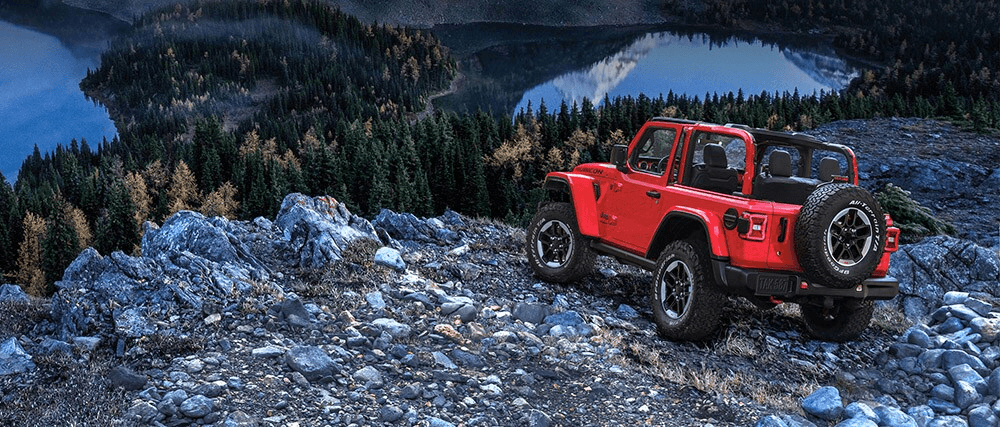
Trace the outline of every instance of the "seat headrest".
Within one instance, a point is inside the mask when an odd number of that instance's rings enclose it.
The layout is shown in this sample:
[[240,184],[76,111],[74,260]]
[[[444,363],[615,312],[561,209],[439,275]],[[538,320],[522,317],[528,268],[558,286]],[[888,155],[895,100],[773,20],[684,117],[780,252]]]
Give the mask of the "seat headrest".
[[769,155],[768,159],[769,171],[772,176],[783,177],[792,177],[792,171],[791,158],[789,153],[783,150],[774,150]]
[[841,175],[841,170],[840,165],[837,159],[833,157],[825,157],[820,160],[818,168],[818,176],[820,181],[827,182],[832,181],[834,176]]
[[703,159],[706,166],[720,168],[728,168],[728,162],[724,148],[720,145],[710,144],[703,147]]

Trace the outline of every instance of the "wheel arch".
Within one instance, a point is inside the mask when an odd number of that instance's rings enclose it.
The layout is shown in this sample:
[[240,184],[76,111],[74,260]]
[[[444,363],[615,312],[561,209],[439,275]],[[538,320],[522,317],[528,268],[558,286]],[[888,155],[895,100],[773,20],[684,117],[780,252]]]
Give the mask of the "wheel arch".
[[660,223],[647,251],[646,258],[656,259],[664,248],[673,241],[687,239],[691,237],[697,237],[704,240],[714,257],[728,258],[729,254],[722,227],[717,218],[714,219],[704,212],[673,211],[664,216]]
[[553,173],[546,177],[543,187],[546,191],[546,201],[553,202],[566,202],[573,205],[580,233],[586,236],[595,237],[599,235],[597,207],[596,201],[599,196],[599,188],[595,180],[591,177],[583,175],[567,173]]

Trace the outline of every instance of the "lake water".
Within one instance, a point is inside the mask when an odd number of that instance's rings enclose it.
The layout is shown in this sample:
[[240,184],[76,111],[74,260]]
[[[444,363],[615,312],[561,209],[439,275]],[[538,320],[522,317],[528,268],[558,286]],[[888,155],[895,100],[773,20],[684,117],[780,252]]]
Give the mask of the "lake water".
[[551,110],[562,101],[580,104],[584,98],[599,101],[605,97],[636,96],[642,92],[652,97],[671,92],[702,97],[707,93],[737,93],[741,88],[744,94],[759,94],[763,91],[797,91],[801,94],[842,89],[858,73],[843,60],[809,51],[797,51],[760,42],[750,43],[733,40],[722,45],[712,46],[708,37],[688,37],[667,32],[659,32],[645,35],[626,48],[586,67],[566,73],[528,90],[517,104],[515,111],[525,109],[530,101],[536,110],[544,99]]
[[[741,89],[745,95],[799,90],[802,95],[842,89],[860,72],[858,67],[839,57],[826,41],[819,38],[772,35],[750,35],[715,31],[711,34],[694,31],[643,28],[606,28],[574,29],[477,24],[437,28],[444,43],[455,48],[465,80],[454,95],[442,98],[436,106],[457,111],[481,108],[512,115],[530,105],[536,111],[543,99],[551,112],[563,101],[580,104],[585,97],[597,104],[605,97],[636,96],[641,93],[654,98],[671,92],[703,98],[706,93],[736,93]],[[487,40],[474,36],[478,32],[487,34]]]
[[68,146],[72,139],[86,139],[92,148],[96,148],[103,138],[111,139],[118,133],[105,108],[86,99],[78,85],[89,69],[97,69],[101,50],[69,47],[55,37],[0,20],[0,169],[9,182],[13,182],[24,159],[31,154],[35,145],[44,153],[55,149],[57,144]]

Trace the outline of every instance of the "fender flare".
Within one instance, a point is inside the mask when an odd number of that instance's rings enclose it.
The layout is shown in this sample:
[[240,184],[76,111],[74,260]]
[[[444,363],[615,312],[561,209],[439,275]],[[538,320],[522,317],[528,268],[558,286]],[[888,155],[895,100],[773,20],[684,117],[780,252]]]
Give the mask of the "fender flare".
[[585,236],[598,237],[599,233],[597,208],[598,188],[595,178],[584,175],[568,173],[553,173],[546,177],[543,188],[551,192],[560,192],[567,193],[574,209],[580,233]]
[[[693,233],[700,233],[705,239],[711,251],[712,258],[728,259],[730,255],[725,234],[725,230],[720,217],[710,212],[688,208],[679,208],[668,213],[661,221],[647,251],[647,258],[654,259],[658,256],[660,251],[670,242],[687,236]],[[701,231],[691,230],[692,226],[698,227]]]

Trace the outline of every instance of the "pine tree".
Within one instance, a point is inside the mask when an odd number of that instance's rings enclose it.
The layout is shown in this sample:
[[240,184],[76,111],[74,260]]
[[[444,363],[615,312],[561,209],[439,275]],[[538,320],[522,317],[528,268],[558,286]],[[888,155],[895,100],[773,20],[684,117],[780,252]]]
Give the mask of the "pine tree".
[[115,251],[132,252],[139,239],[139,234],[134,219],[134,210],[129,193],[122,181],[115,181],[110,185],[106,199],[105,208],[101,217],[98,221],[97,230],[95,241],[96,249],[103,254],[109,254]]
[[236,200],[237,189],[228,181],[221,185],[218,189],[206,196],[204,202],[201,207],[201,212],[207,216],[222,216],[233,220],[240,204]]
[[0,281],[2,281],[6,273],[13,271],[16,266],[17,253],[14,248],[15,242],[14,234],[11,228],[12,224],[15,224],[15,216],[17,208],[17,201],[14,192],[0,171]]
[[66,202],[62,202],[63,206],[52,211],[47,221],[47,229],[41,242],[42,256],[42,267],[44,274],[46,286],[46,295],[49,295],[55,291],[54,283],[62,279],[63,273],[79,252],[79,241],[76,233],[65,213],[69,206]]
[[221,123],[214,115],[211,119],[198,121],[195,126],[194,144],[195,170],[200,187],[208,191],[213,191],[221,184],[222,174],[222,167],[219,154],[219,150],[222,146],[225,138]]
[[141,228],[142,224],[149,218],[150,210],[152,199],[149,194],[145,180],[138,172],[129,172],[125,178],[125,185],[128,190],[130,198],[135,209],[134,218],[136,226]]
[[77,249],[80,251],[92,245],[93,241],[93,233],[86,217],[82,210],[68,203],[64,207],[64,214],[77,236],[79,242]]
[[169,213],[172,214],[182,210],[189,210],[194,209],[200,198],[198,187],[194,176],[188,166],[182,159],[175,168],[167,194],[170,200]]
[[16,281],[24,287],[27,293],[40,297],[46,295],[45,275],[42,269],[42,256],[41,239],[46,230],[46,223],[43,218],[28,211],[23,219],[24,238],[18,252],[17,264],[18,270],[15,276]]

